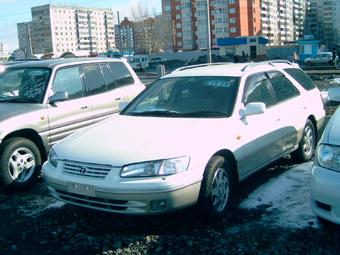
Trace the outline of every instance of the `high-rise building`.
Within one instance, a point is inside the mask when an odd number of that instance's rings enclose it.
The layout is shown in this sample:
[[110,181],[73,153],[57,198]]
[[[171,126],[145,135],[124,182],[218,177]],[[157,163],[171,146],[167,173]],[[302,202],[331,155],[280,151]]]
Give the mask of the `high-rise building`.
[[117,22],[120,23],[114,26],[115,30],[115,36],[116,48],[121,52],[124,54],[129,54],[134,53],[135,49],[134,36],[134,24],[126,17],[123,18],[125,19],[121,22]]
[[9,51],[8,44],[4,42],[0,42],[0,56],[1,58],[9,55]]
[[207,12],[207,0],[162,0],[162,14],[171,17],[172,33],[172,43],[175,51],[182,50],[206,49],[208,44],[208,18],[210,22],[211,43],[214,48],[218,38],[253,35],[257,35],[260,31],[260,0],[221,0],[209,1],[209,15]]
[[340,48],[340,0],[308,0],[307,18],[306,22],[305,31],[314,36],[314,38],[320,40],[321,44],[325,45],[329,50],[335,47]]
[[[31,38],[32,49],[34,54],[40,54],[49,53],[60,54],[66,52],[71,52],[75,53],[80,52],[91,54],[102,52],[114,47],[114,41],[113,14],[111,9],[101,8],[90,8],[71,6],[61,6],[48,4],[31,8],[32,20],[29,31]],[[25,31],[18,31],[19,45],[21,38],[25,38]]]
[[19,45],[19,49],[20,49],[25,53],[26,57],[33,55],[32,49],[31,30],[32,23],[30,22],[25,22],[21,23],[18,23],[17,26],[18,39]]
[[303,37],[303,33],[304,23],[306,15],[306,0],[261,0],[261,19],[262,35],[267,37],[269,41],[269,45],[282,45],[293,42]]
[[[162,0],[162,7],[163,15],[168,15],[171,19],[173,39],[172,39],[174,51],[183,50],[190,50],[207,48],[208,42],[208,15],[210,20],[211,42],[212,46],[216,45],[217,38],[221,38],[262,35],[267,37],[270,45],[281,45],[299,39],[303,34],[303,24],[305,16],[305,0],[216,0]],[[207,12],[207,4],[209,1],[209,16]]]

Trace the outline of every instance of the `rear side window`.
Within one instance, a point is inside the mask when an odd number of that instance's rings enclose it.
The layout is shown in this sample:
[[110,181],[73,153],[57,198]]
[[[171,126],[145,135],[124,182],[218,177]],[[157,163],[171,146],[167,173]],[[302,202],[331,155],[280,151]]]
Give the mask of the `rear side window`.
[[104,92],[106,91],[106,86],[99,65],[95,64],[91,64],[87,65],[83,66],[84,77],[88,91],[89,94],[92,95]]
[[269,72],[268,75],[274,91],[276,95],[277,103],[282,102],[299,95],[299,92],[295,86],[280,72],[275,71],[273,72]]
[[316,87],[313,81],[312,80],[306,73],[299,69],[295,68],[288,68],[283,70],[285,71],[291,76],[303,87],[307,90],[311,90],[315,88]]
[[124,64],[125,63],[117,62],[110,62],[109,65],[111,69],[112,74],[114,78],[116,86],[119,87],[132,84],[134,83],[134,80],[129,70],[128,69]]
[[69,68],[64,68],[60,70],[57,72],[53,83],[52,88],[53,93],[60,92],[67,92],[70,99],[78,98],[83,96],[83,85],[81,80],[79,71],[78,67],[73,67]]

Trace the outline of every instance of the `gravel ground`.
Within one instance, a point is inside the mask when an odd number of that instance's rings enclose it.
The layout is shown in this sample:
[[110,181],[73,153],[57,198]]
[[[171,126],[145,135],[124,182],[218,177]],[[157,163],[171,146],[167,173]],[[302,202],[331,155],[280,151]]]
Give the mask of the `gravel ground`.
[[196,212],[194,207],[172,214],[149,216],[128,216],[99,212],[62,204],[54,200],[49,196],[41,179],[29,192],[12,194],[0,189],[0,254],[167,254],[337,254],[340,248],[340,227],[330,224],[326,224],[316,228],[311,221],[310,226],[301,229],[287,228],[269,224],[259,223],[259,219],[269,217],[272,212],[268,212],[264,206],[254,209],[242,209],[238,206],[251,192],[262,184],[288,170],[295,165],[289,158],[278,161],[270,167],[256,174],[240,184],[238,191],[239,194],[233,210],[220,221],[203,220]]
[[315,227],[313,222],[309,222],[309,226],[304,228],[290,228],[269,224],[258,223],[261,218],[269,217],[272,211],[267,211],[265,207],[259,207],[255,209],[242,209],[238,205],[260,185],[292,168],[294,164],[289,158],[285,158],[242,182],[238,189],[238,196],[233,210],[221,220],[215,221],[203,219],[196,213],[195,207],[186,209],[179,212],[164,215],[146,216],[131,216],[117,215],[89,210],[59,203],[50,197],[41,179],[33,188],[28,191],[19,193],[10,193],[0,187],[0,255],[15,254],[161,254],[339,254],[340,246],[340,227],[335,225],[323,222],[319,227]]

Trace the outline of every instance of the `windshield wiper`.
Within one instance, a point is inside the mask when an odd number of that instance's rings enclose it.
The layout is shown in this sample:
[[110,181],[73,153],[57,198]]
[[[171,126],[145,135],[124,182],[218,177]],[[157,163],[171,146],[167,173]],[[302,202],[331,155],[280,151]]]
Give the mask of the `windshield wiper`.
[[200,110],[202,111],[197,111],[185,113],[182,113],[181,116],[186,117],[226,117],[227,115],[227,113],[215,111],[210,111]]
[[175,111],[159,110],[154,110],[150,111],[136,112],[132,112],[128,113],[128,115],[137,116],[170,116],[172,117],[177,116],[181,116],[181,114],[180,113]]

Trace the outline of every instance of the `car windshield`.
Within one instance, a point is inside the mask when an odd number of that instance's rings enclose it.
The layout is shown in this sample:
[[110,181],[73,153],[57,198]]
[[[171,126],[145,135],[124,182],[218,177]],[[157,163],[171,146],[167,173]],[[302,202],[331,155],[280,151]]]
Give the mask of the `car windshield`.
[[0,102],[12,102],[35,103],[41,103],[43,99],[48,83],[51,71],[46,68],[8,68],[0,72]]
[[125,109],[121,114],[123,115],[138,116],[167,117],[229,117],[232,113],[234,106],[239,83],[239,77],[178,77],[176,78],[167,78],[159,79],[154,83],[131,103]]

